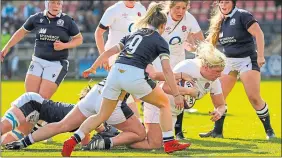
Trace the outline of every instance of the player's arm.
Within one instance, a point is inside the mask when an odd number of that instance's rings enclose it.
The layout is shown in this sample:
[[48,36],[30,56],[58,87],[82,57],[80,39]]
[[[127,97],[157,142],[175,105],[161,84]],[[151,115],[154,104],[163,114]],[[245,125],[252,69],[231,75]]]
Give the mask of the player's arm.
[[113,24],[117,14],[116,12],[116,8],[112,6],[112,7],[107,8],[107,9],[104,13],[94,34],[96,44],[100,55],[105,51],[104,45],[105,46],[103,34],[109,29],[109,25],[110,26]]
[[[153,80],[161,81],[165,81],[165,77],[163,73],[164,72],[157,72],[152,64],[149,64],[146,68],[146,70],[145,70],[149,75],[149,77]],[[187,74],[185,73],[180,72],[176,73],[174,72],[175,79],[178,81],[180,80],[191,81],[193,82],[193,78]]]
[[211,93],[211,99],[213,103],[214,107],[214,111],[209,114],[213,116],[212,117],[211,120],[214,121],[216,121],[221,118],[221,116],[225,113],[226,109],[225,104],[223,93],[217,94],[215,94],[215,95]]
[[[178,86],[178,89],[181,95],[186,95],[195,96],[199,93],[198,92],[195,88],[187,88],[180,86]],[[165,81],[162,86],[162,90],[163,89],[165,93],[172,95],[172,92],[169,86]]]
[[106,31],[106,30],[109,28],[100,23],[98,27],[97,27],[95,32],[94,34],[96,45],[98,49],[99,54],[101,55],[103,51],[104,52],[105,51],[104,46],[104,38],[103,36]]

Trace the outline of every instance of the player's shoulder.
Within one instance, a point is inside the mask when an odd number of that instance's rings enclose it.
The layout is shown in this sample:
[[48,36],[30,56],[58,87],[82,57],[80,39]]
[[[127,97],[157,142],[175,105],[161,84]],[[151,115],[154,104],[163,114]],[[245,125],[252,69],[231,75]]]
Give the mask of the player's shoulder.
[[186,21],[192,22],[189,20],[197,19],[193,16],[195,15],[193,15],[187,11],[186,10],[185,17]]
[[241,16],[248,15],[252,15],[252,13],[244,9],[238,8],[237,9],[236,13],[240,15]]

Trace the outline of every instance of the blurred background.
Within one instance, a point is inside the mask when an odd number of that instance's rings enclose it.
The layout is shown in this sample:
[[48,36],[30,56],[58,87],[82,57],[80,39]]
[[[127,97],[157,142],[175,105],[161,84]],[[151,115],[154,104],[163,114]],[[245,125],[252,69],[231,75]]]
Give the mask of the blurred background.
[[[98,54],[94,38],[94,32],[105,10],[117,1],[99,1],[64,1],[63,7],[63,11],[75,19],[84,37],[84,41],[82,45],[70,51],[69,62],[70,60],[69,72],[67,76],[68,79],[77,79],[81,78],[81,74],[85,69],[89,67],[98,56]],[[251,12],[258,21],[264,33],[265,39],[265,49],[266,63],[262,69],[262,77],[267,79],[270,78],[279,78],[281,75],[281,6],[280,1],[243,1],[239,0],[237,3],[237,7],[245,9]],[[16,30],[20,28],[27,18],[34,13],[44,10],[44,1],[20,1],[2,0],[1,3],[1,50]],[[2,65],[2,79],[7,80],[24,80],[33,52],[35,34],[31,32],[22,41],[12,48],[10,53],[6,57]],[[204,33],[208,30],[210,13],[212,1],[198,1],[194,0],[190,2],[190,8],[188,11],[196,17]],[[102,69],[97,71],[96,77],[104,77],[108,73]],[[194,57],[193,53],[187,52],[186,57],[190,59]],[[140,1],[147,8],[150,2],[151,1]],[[107,39],[107,32],[105,35],[105,39]]]

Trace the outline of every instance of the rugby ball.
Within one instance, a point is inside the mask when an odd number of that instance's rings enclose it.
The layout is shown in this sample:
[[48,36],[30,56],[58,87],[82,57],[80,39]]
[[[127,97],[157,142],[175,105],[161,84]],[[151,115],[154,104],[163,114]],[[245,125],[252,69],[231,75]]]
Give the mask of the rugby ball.
[[[190,96],[191,95],[184,95],[184,109],[189,109],[193,107],[196,101],[196,100],[195,98]],[[193,84],[187,81],[180,81],[180,85],[185,88],[192,88],[193,86]]]

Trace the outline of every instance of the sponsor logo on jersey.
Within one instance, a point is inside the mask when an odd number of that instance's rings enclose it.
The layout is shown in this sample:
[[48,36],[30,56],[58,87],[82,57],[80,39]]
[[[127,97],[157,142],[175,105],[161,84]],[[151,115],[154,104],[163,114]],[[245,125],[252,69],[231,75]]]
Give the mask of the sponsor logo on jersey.
[[235,25],[236,23],[236,19],[232,18],[230,22],[230,25]]
[[47,30],[46,28],[40,28],[39,33],[41,34],[45,34]]
[[122,16],[123,18],[127,18],[128,16],[128,14],[127,13],[123,13]]
[[61,19],[60,18],[57,22],[57,26],[63,26],[64,25],[64,21]]

